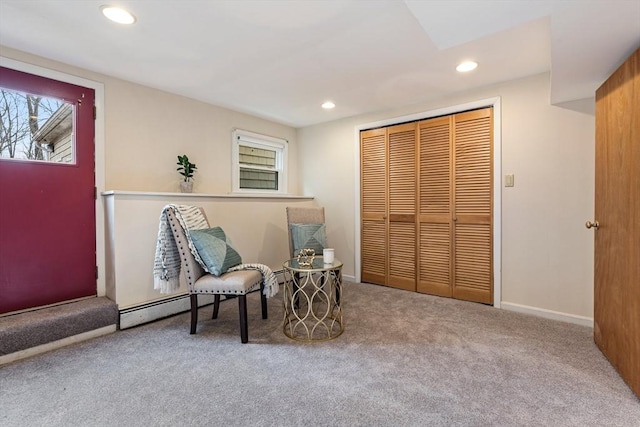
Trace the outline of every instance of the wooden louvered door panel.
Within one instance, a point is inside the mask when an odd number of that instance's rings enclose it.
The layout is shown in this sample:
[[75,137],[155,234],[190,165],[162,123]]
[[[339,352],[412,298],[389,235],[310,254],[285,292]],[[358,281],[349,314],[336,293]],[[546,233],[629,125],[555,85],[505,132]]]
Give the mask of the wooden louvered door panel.
[[361,132],[361,267],[361,280],[365,282],[386,285],[388,268],[387,263],[387,225],[386,221],[387,213],[387,184],[386,129],[375,129]]
[[487,108],[454,115],[425,120],[420,122],[361,132],[361,168],[362,174],[361,249],[362,281],[431,294],[491,304],[493,298],[492,255],[492,108]]
[[423,121],[419,123],[419,207],[419,240],[418,279],[417,288],[418,292],[449,297],[453,296],[452,289],[451,266],[452,230],[451,217],[451,161],[452,115]]
[[456,114],[454,118],[454,178],[453,195],[454,201],[453,298],[485,303],[491,303],[493,299],[492,272],[492,108],[485,109]]
[[387,284],[392,287],[408,290],[415,291],[416,287],[416,156],[416,124],[411,124],[393,126],[387,129],[388,135],[388,229],[389,272]]

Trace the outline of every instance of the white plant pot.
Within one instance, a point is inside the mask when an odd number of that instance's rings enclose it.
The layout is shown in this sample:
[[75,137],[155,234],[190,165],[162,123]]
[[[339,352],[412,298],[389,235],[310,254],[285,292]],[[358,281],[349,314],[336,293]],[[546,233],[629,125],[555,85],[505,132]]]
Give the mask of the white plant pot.
[[181,181],[181,183],[180,188],[182,193],[192,193],[193,187],[193,182],[191,181],[185,182],[187,181]]

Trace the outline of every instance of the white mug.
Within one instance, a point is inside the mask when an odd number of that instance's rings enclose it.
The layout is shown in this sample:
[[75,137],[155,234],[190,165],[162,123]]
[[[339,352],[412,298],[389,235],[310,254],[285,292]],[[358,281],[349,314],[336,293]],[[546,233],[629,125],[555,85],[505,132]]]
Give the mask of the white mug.
[[323,260],[325,264],[332,264],[334,261],[334,249],[332,248],[327,248],[323,249]]

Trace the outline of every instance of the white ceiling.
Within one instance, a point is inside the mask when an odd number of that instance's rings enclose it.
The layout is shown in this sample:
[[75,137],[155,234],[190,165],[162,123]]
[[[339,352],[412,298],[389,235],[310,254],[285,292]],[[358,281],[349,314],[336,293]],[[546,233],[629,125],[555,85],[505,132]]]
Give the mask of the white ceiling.
[[[329,121],[344,117],[408,105],[478,87],[548,71],[552,77],[550,103],[557,104],[593,96],[596,89],[640,43],[640,0],[410,0],[300,1],[113,0],[137,15],[138,23],[127,28],[103,19],[99,7],[110,0],[0,0],[0,44],[83,68],[298,127]],[[470,58],[480,63],[477,70],[463,75],[453,70],[459,61]],[[336,102],[336,109],[327,112],[319,107],[326,99]]]

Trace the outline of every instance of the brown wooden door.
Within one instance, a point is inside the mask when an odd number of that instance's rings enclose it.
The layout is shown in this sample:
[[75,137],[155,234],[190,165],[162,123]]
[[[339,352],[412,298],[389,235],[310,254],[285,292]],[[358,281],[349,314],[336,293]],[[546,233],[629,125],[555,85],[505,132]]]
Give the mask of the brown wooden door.
[[387,128],[388,147],[388,183],[388,250],[389,258],[388,262],[389,272],[387,282],[388,286],[414,291],[416,290],[416,125],[412,123]]
[[387,226],[386,222],[387,214],[387,183],[386,128],[361,132],[361,280],[365,282],[386,285],[388,268],[387,263]]
[[453,298],[485,303],[493,303],[492,270],[492,124],[492,108],[487,108],[454,115],[454,147],[453,226],[454,232],[453,255]]
[[635,393],[640,397],[640,50],[638,50],[596,91],[595,218],[600,226],[595,230],[594,315],[594,341]]
[[451,171],[452,124],[453,116],[448,116],[423,121],[419,123],[419,186],[420,190],[419,203],[419,240],[418,279],[417,288],[418,292],[448,297],[452,297],[451,253],[452,248]]

